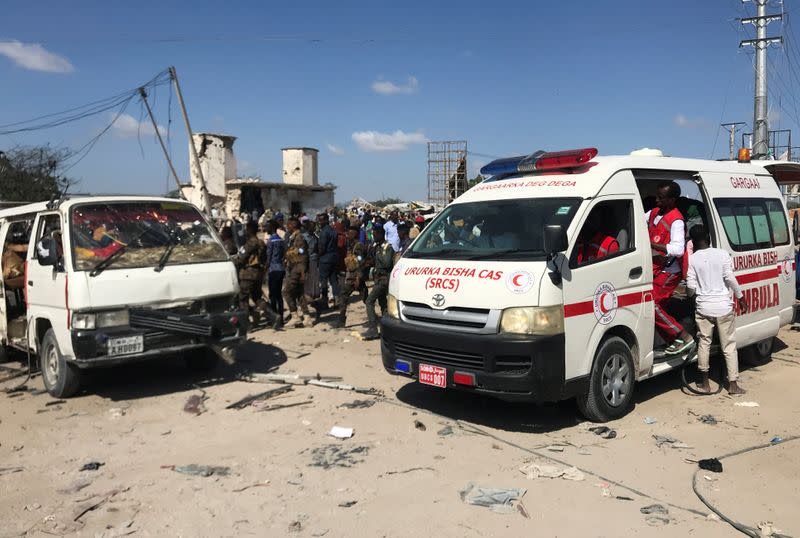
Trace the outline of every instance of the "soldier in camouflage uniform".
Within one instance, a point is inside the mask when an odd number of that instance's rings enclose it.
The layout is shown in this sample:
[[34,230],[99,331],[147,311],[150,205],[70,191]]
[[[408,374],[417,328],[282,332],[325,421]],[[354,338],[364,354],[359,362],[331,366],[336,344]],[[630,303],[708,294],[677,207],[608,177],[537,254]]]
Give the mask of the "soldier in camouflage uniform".
[[[246,228],[247,237],[244,244],[233,259],[234,263],[238,270],[240,291],[239,295],[240,307],[247,312],[256,325],[260,319],[262,313],[267,312],[268,306],[263,297],[262,285],[264,274],[261,260],[265,246],[262,240],[257,237],[257,224],[251,221],[247,223]],[[256,305],[255,309],[251,308],[250,302],[251,298]]]
[[308,305],[304,291],[304,286],[307,273],[309,260],[308,245],[300,229],[300,224],[298,218],[292,217],[287,221],[287,248],[285,258],[286,275],[283,290],[283,297],[288,307],[290,315],[297,312],[298,301],[301,309],[298,320],[294,327],[303,327],[305,323],[310,326],[312,322],[309,313]]
[[381,228],[375,228],[373,232],[375,244],[373,279],[374,284],[366,300],[368,323],[368,329],[361,335],[366,341],[378,338],[377,318],[375,310],[375,301],[379,303],[383,316],[387,306],[387,297],[390,277],[394,263],[395,252],[391,245],[385,241],[385,231]]
[[359,228],[355,227],[350,227],[347,232],[347,241],[345,261],[345,269],[346,271],[344,281],[339,298],[339,316],[334,326],[337,328],[343,328],[346,324],[346,313],[348,300],[351,294],[361,288],[362,269],[365,262],[366,254],[364,245],[358,240]]

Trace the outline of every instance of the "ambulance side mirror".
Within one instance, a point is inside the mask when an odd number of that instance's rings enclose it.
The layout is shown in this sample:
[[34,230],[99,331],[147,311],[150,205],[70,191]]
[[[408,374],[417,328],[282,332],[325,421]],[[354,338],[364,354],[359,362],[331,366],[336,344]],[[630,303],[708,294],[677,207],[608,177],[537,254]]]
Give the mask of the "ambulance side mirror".
[[562,225],[546,225],[544,229],[544,249],[546,253],[552,257],[558,253],[565,252],[568,247],[568,240],[566,232]]
[[37,245],[36,254],[37,260],[41,266],[56,266],[58,263],[58,258],[55,240],[51,237],[43,237]]

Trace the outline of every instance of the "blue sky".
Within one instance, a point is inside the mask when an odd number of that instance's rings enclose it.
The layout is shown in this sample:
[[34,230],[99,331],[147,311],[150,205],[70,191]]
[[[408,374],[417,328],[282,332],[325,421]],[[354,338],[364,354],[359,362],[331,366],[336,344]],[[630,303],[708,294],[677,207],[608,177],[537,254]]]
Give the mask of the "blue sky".
[[[177,67],[194,130],[235,134],[240,175],[257,174],[267,181],[280,178],[281,147],[302,145],[320,148],[319,179],[338,184],[337,201],[395,195],[406,200],[426,198],[426,140],[467,139],[472,174],[492,156],[524,154],[537,150],[597,146],[602,154],[626,153],[641,146],[657,147],[672,155],[710,158],[727,155],[727,137],[717,128],[720,121],[752,121],[752,51],[738,48],[738,41],[753,34],[733,19],[752,14],[753,5],[734,0],[515,2],[492,1],[421,2],[210,2],[197,0],[190,2],[21,2],[5,12],[0,47],[0,124],[11,123],[100,99],[140,85],[171,64]],[[141,104],[132,102],[123,121],[102,138],[88,156],[70,170],[82,192],[163,193],[172,183],[150,127],[136,136]],[[791,91],[800,87],[791,13],[800,0],[785,0],[790,24],[771,23],[770,34],[789,34],[789,49],[771,49],[771,128],[797,128],[797,108]],[[53,144],[79,148],[111,120],[106,114],[54,129],[0,137],[0,149],[19,144]],[[188,145],[176,102],[172,102],[171,146],[180,176],[188,176]],[[159,124],[167,128],[169,87],[162,86],[154,97]],[[783,9],[777,1],[770,11]]]

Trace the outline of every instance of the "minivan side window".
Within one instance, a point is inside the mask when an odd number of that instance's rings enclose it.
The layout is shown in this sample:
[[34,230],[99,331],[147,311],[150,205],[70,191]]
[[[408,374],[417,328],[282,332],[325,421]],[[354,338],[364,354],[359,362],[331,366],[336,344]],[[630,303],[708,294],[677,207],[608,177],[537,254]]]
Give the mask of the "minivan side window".
[[598,203],[592,208],[579,233],[570,260],[570,267],[575,268],[599,262],[606,258],[624,254],[635,250],[635,239],[633,233],[633,207],[632,200],[611,200]]
[[742,251],[788,244],[789,240],[788,226],[785,213],[780,200],[774,199],[739,198],[716,198],[714,202],[720,215],[725,232],[733,251]]

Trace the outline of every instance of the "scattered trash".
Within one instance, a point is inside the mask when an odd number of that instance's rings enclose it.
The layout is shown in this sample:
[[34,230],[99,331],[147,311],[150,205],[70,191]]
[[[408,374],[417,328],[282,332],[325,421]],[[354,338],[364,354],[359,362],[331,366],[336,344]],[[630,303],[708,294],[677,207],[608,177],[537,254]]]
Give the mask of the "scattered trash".
[[610,484],[606,482],[601,482],[594,485],[598,487],[601,489],[601,496],[606,497],[611,497],[611,484]]
[[310,421],[305,419],[300,422],[305,426],[309,426],[313,423]]
[[230,473],[230,467],[224,466],[214,466],[206,465],[190,464],[183,466],[173,466],[175,465],[162,466],[162,468],[167,468],[179,473],[195,476],[208,477],[213,475],[222,476],[228,476]]
[[668,510],[662,505],[656,504],[655,504],[640,508],[640,513],[647,515],[645,521],[652,526],[662,526],[670,523],[670,519],[668,514]]
[[435,471],[435,469],[430,467],[415,467],[404,470],[398,471],[390,471],[383,474],[378,477],[400,474],[406,474],[411,472],[424,470]]
[[234,492],[239,493],[251,488],[258,487],[268,486],[270,483],[269,479],[262,482],[258,482],[244,486],[240,488],[234,489],[231,491]]
[[242,409],[250,405],[255,401],[264,400],[293,390],[290,385],[284,385],[256,394],[247,396],[227,406],[226,409]]
[[315,448],[311,451],[312,462],[308,466],[316,467],[320,467],[327,470],[335,467],[344,468],[350,468],[365,461],[359,457],[368,455],[369,447],[365,446],[358,446],[350,448],[346,448],[341,445],[326,445]]
[[343,379],[337,376],[324,376],[318,373],[312,376],[308,375],[302,375],[294,373],[283,373],[275,372],[273,373],[255,373],[239,378],[245,381],[251,382],[268,383],[280,383],[300,385],[305,385],[311,380],[331,382],[340,381]]
[[291,522],[288,527],[288,531],[292,533],[298,533],[302,531],[302,524],[300,521],[294,520],[296,521]]
[[44,403],[45,407],[47,407],[61,404],[66,403],[66,400],[60,399],[56,400],[54,400]]
[[564,450],[564,446],[562,445],[550,445],[546,447],[547,450],[553,452],[563,452]]
[[345,403],[340,405],[339,408],[354,409],[360,409],[372,407],[376,402],[376,400],[354,400],[353,402]]
[[[99,501],[91,501],[78,506],[75,512],[76,515],[73,517],[73,521],[77,521],[87,513],[91,511],[95,510],[107,502],[112,498],[118,494],[129,490],[129,488],[122,489],[118,489],[112,490],[103,495]],[[89,498],[92,499],[96,497],[95,495]]]
[[443,437],[451,435],[454,433],[452,426],[445,426],[445,427],[441,429],[436,433],[441,437]]
[[655,439],[656,446],[660,448],[664,445],[670,445],[671,448],[680,449],[692,448],[691,446],[678,440],[674,437],[662,435],[655,435],[655,434],[651,436]]
[[757,526],[760,532],[761,537],[764,538],[783,534],[781,530],[775,527],[773,523],[768,521],[762,521]]
[[644,423],[650,425],[654,424],[658,421],[657,420],[651,417],[645,417],[644,419]]
[[93,461],[91,461],[91,462],[84,464],[80,469],[80,471],[95,471],[99,469],[99,468],[105,464],[103,462]]
[[93,480],[92,478],[85,478],[74,481],[65,487],[57,490],[58,493],[65,494],[73,494],[78,492],[92,484]]
[[510,488],[506,489],[496,488],[486,488],[477,486],[470,481],[465,488],[459,491],[459,496],[462,501],[468,504],[486,507],[497,513],[510,513],[518,510],[514,503],[519,502],[525,494],[527,490],[523,488]]
[[722,520],[721,519],[717,514],[713,513],[709,513],[706,517],[707,520],[712,521],[719,522]]
[[270,411],[299,406],[306,405],[313,403],[311,400],[306,400],[304,401],[285,404],[271,404],[261,401],[254,402],[252,406],[256,407],[258,412]]
[[348,384],[328,382],[321,380],[312,379],[307,382],[307,384],[326,388],[341,390],[346,390],[364,394],[383,395],[383,392],[374,388],[370,388],[356,387]]
[[600,436],[605,439],[611,439],[616,438],[618,432],[606,426],[598,426],[587,429],[596,435]]
[[422,431],[426,431],[426,427],[424,423],[418,420],[414,420],[414,427],[418,430]]
[[16,472],[21,472],[25,469],[22,467],[6,467],[4,468],[0,468],[0,476],[7,474],[18,473]]
[[110,408],[109,411],[111,418],[117,418],[122,417],[126,415],[126,410],[123,408]]
[[723,473],[723,468],[722,463],[716,458],[711,458],[707,459],[703,459],[698,461],[699,468],[705,470],[717,473]]
[[344,508],[348,508],[354,506],[359,501],[355,500],[349,500],[351,501],[347,501],[339,503],[338,506]]
[[699,421],[705,424],[710,425],[717,425],[718,423],[717,419],[712,415],[708,414],[707,415],[703,415],[698,418]]
[[519,468],[520,472],[524,473],[528,479],[545,478],[556,478],[560,477],[566,480],[577,481],[581,481],[585,479],[585,474],[575,467],[564,468],[553,465],[530,463]]
[[188,413],[198,416],[206,411],[204,404],[204,402],[207,398],[204,391],[201,395],[196,394],[190,395],[185,404],[183,410]]
[[774,437],[770,440],[771,445],[772,444],[778,444],[784,441],[784,439],[778,436]]
[[12,451],[17,452],[21,451],[24,447],[24,445],[15,445],[13,446],[12,447]]
[[759,405],[757,402],[749,401],[744,401],[740,402],[735,402],[734,406],[745,407],[759,407]]
[[340,439],[348,439],[352,437],[354,433],[354,428],[349,428],[337,426],[333,426],[328,435]]
[[626,496],[618,496],[620,495],[614,497],[618,500],[629,501],[634,501],[634,499]]

